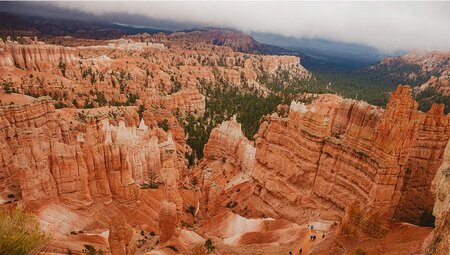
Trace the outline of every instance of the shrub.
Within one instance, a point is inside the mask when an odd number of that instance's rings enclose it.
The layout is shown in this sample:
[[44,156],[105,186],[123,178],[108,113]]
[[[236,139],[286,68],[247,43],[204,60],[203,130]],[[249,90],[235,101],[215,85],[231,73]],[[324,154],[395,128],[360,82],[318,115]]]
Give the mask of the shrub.
[[14,88],[13,88],[11,83],[9,82],[3,82],[2,84],[3,92],[7,94],[11,94],[11,93],[15,92]]
[[47,246],[51,239],[51,234],[46,233],[41,230],[38,219],[31,213],[26,212],[19,208],[12,209],[4,208],[0,208],[0,254],[16,254],[20,255],[37,254]]
[[444,176],[447,178],[449,178],[450,176],[450,167],[447,168],[442,171]]
[[84,253],[90,255],[104,255],[104,253],[101,249],[97,251],[93,245],[89,245],[85,244],[84,246],[85,248],[83,250]]
[[72,104],[76,107],[74,108],[79,108],[79,106],[77,100],[73,99],[72,102]]
[[351,255],[368,255],[368,253],[364,250],[362,248],[358,248],[352,252],[351,251]]
[[435,227],[435,218],[432,213],[431,211],[424,211],[421,216],[420,221],[420,226],[429,227]]
[[108,104],[108,102],[105,97],[103,93],[104,92],[96,91],[95,94],[96,94],[96,98],[93,100],[96,101],[98,103],[99,107],[104,106]]
[[159,188],[159,184],[158,182],[150,181],[147,183],[142,183],[140,186],[141,189],[157,189]]
[[225,207],[232,209],[232,208],[236,207],[238,203],[237,202],[229,201],[226,205]]
[[66,63],[61,61],[63,60],[61,59],[60,58],[60,62],[58,66],[63,76],[65,77],[66,67]]
[[81,122],[86,123],[87,121],[87,117],[85,113],[84,112],[83,110],[82,112],[78,112],[75,116],[75,120],[76,119]]
[[191,205],[191,206],[188,207],[187,212],[191,214],[193,215],[191,216],[195,216],[195,212],[196,208],[195,207]]
[[54,104],[55,109],[59,109],[67,107],[67,105],[62,102],[59,102],[59,101]]
[[211,239],[207,239],[209,240],[206,240],[204,245],[208,252],[208,253],[214,251],[215,248]]
[[169,123],[167,119],[165,119],[160,123],[158,123],[158,126],[166,132],[169,130]]
[[140,105],[138,111],[139,118],[141,119],[143,118],[143,114],[146,110],[145,106],[144,105]]
[[90,109],[94,108],[94,106],[93,102],[87,99],[86,99],[84,104],[84,108],[86,109]]
[[137,94],[129,93],[131,94],[127,95],[127,103],[126,101],[125,105],[130,106],[135,104],[137,99],[139,99],[139,95]]
[[172,245],[168,245],[170,246],[165,246],[170,249],[171,249],[176,252],[178,251],[176,247]]

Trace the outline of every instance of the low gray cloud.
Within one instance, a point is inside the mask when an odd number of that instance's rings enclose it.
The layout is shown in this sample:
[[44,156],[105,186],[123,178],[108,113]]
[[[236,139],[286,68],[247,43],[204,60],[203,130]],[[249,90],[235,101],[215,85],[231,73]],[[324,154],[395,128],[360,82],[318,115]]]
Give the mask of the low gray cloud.
[[171,24],[177,29],[192,26],[208,26],[234,28],[246,32],[261,32],[301,38],[318,38],[342,42],[363,44],[374,47],[383,51],[408,50],[416,48],[443,50],[450,50],[450,2],[233,2],[170,2],[62,2],[40,3],[41,6],[54,6],[65,10],[79,12],[96,17],[107,17],[111,19],[122,17],[122,20],[110,20],[115,22],[123,21],[124,16],[129,24],[142,26],[151,25],[145,18],[155,22]]

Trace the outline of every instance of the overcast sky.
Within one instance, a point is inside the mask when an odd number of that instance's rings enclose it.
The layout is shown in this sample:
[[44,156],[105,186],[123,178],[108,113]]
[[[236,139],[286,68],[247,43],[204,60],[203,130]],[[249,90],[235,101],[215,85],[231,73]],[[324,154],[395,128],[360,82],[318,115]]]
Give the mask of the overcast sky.
[[450,2],[54,2],[38,4],[41,8],[53,6],[72,12],[79,12],[97,17],[102,17],[114,22],[126,22],[132,25],[151,26],[157,23],[160,28],[171,28],[175,29],[188,28],[195,26],[208,26],[234,28],[246,32],[263,32],[303,38],[317,38],[343,42],[364,44],[384,51],[407,50],[418,48],[427,49],[450,50]]

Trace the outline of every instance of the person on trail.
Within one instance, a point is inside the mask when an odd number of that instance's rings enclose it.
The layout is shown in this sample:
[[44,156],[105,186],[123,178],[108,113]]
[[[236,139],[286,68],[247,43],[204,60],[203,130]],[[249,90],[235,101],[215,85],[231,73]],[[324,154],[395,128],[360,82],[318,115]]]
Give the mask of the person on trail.
[[310,240],[314,239],[313,238],[312,234],[310,237]]
[[315,229],[314,228],[313,224],[312,226],[311,224],[311,230]]
[[292,255],[292,251],[290,251],[289,254]]
[[323,239],[325,236],[325,234],[323,234],[322,237]]
[[314,235],[313,240],[316,240],[316,235]]
[[308,230],[310,227],[310,225],[308,225]]
[[302,253],[302,248],[300,248],[299,253],[301,255]]

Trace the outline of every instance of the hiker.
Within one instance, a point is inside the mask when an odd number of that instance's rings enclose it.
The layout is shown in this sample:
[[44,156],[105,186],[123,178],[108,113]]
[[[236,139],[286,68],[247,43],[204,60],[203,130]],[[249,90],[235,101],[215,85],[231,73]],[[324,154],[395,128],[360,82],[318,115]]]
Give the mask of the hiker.
[[310,226],[308,223],[308,230]]
[[323,234],[322,237],[323,239],[325,236],[325,234]]
[[290,251],[289,254],[292,255],[292,251]]
[[314,228],[313,224],[312,226],[311,224],[311,230],[315,229]]
[[314,235],[313,239],[315,240],[316,239],[316,235]]
[[302,248],[301,249],[300,247],[299,254],[302,254]]

